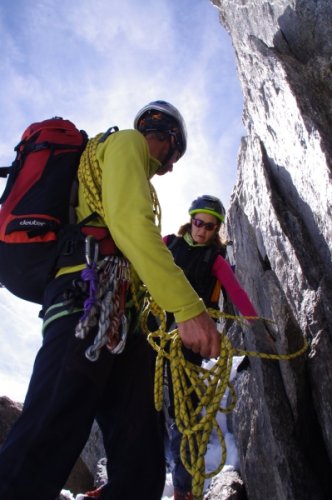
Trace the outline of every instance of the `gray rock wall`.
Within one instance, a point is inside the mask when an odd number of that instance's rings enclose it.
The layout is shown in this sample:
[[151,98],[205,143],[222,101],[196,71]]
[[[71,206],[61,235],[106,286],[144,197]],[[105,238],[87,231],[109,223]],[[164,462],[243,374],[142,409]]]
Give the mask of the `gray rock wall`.
[[232,424],[239,451],[242,477],[250,500],[323,499],[331,497],[329,485],[332,459],[332,270],[331,258],[332,238],[332,185],[331,181],[332,149],[332,0],[213,0],[213,4],[219,9],[221,22],[230,34],[235,52],[239,76],[244,96],[243,120],[247,133],[240,146],[237,181],[232,195],[227,224],[228,235],[233,241],[238,276],[262,316],[273,319],[276,323],[271,327],[275,341],[269,341],[270,337],[263,325],[247,330],[244,336],[245,348],[281,353],[298,351],[306,337],[311,345],[305,355],[292,361],[273,361],[250,358],[248,368],[238,374],[236,385],[238,402],[232,416]]

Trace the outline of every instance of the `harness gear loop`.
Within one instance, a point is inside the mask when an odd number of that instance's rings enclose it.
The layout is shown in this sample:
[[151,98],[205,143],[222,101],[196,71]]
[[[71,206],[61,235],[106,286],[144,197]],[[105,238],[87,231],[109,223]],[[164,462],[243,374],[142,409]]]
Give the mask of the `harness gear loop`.
[[96,361],[99,357],[101,349],[104,345],[114,354],[120,354],[123,350],[125,346],[127,335],[127,323],[125,315],[125,300],[130,284],[130,271],[128,261],[122,256],[113,255],[104,258],[98,266],[94,260],[92,264],[82,271],[81,275],[82,281],[90,281],[89,296],[84,305],[84,313],[77,324],[75,332],[76,337],[85,339],[91,328],[98,324],[98,330],[93,343],[86,351],[86,357],[91,361]]
[[[228,413],[232,411],[236,403],[236,396],[234,388],[229,380],[232,366],[232,358],[236,355],[243,355],[259,357],[274,360],[289,360],[304,354],[309,346],[305,338],[303,346],[296,352],[288,354],[272,354],[241,350],[233,347],[226,334],[220,331],[220,355],[211,368],[205,368],[194,364],[185,359],[182,350],[182,342],[177,329],[166,332],[165,313],[150,297],[146,297],[141,319],[141,327],[147,335],[147,340],[157,352],[154,393],[156,410],[160,411],[163,407],[164,364],[169,362],[171,374],[174,396],[175,423],[182,434],[180,449],[182,463],[192,476],[192,491],[195,499],[203,499],[204,481],[220,472],[225,465],[227,452],[223,433],[217,420],[217,412]],[[215,430],[221,447],[221,454],[218,467],[214,471],[206,472],[205,457],[210,437],[213,430]],[[207,309],[211,317],[231,319],[245,325],[247,319],[264,319],[257,318],[233,316],[214,309]],[[152,314],[156,317],[159,327],[154,331],[149,331],[147,324],[148,314]],[[228,390],[230,397],[226,398]],[[223,403],[228,399],[228,405]]]

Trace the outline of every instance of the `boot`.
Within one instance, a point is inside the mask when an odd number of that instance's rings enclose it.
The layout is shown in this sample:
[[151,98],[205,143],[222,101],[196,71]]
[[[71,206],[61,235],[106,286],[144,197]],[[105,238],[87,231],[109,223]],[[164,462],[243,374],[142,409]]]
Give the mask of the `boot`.
[[98,499],[100,496],[102,490],[102,486],[98,488],[90,491],[88,491],[81,495],[76,496],[76,500],[83,500]]

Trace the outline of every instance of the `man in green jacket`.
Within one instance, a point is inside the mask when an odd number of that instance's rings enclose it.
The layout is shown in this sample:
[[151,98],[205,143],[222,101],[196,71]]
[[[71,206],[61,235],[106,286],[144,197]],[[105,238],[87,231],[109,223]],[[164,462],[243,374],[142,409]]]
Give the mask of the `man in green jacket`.
[[[155,218],[159,205],[150,180],[155,174],[162,175],[173,170],[173,164],[185,153],[187,142],[185,124],[178,110],[166,101],[154,101],[140,110],[134,121],[134,129],[100,135],[89,143],[80,163],[77,217],[79,222],[95,212],[94,227],[108,230],[118,249],[116,256],[104,259],[95,252],[86,256],[88,262],[62,267],[45,291],[43,343],[37,356],[22,413],[0,452],[0,498],[11,500],[30,498],[54,500],[59,493],[88,438],[95,418],[102,431],[107,458],[108,484],[100,491],[100,498],[110,500],[160,500],[163,491],[165,476],[162,426],[153,402],[153,373],[151,349],[137,324],[137,310],[131,305],[136,297],[133,286],[129,289],[126,263],[130,263],[130,285],[142,282],[160,307],[174,314],[183,344],[207,359],[219,355],[220,336],[203,303],[185,277],[182,270],[175,265],[171,254],[163,242]],[[127,309],[119,307],[120,290],[126,297]],[[119,297],[119,301],[110,306],[110,298]]]

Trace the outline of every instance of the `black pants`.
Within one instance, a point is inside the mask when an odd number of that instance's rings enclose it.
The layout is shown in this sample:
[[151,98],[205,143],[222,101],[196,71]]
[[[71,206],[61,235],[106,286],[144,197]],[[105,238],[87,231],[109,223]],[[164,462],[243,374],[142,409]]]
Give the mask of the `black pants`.
[[[0,500],[55,500],[66,481],[89,436],[93,422],[96,417],[102,431],[107,456],[109,484],[104,488],[101,498],[106,500],[159,500],[162,495],[165,478],[163,439],[161,417],[154,408],[153,395],[153,371],[151,349],[143,335],[131,330],[124,353],[112,356],[104,347],[97,362],[90,362],[85,356],[85,349],[93,342],[94,331],[85,340],[76,339],[73,332],[81,313],[76,313],[53,321],[46,329],[42,346],[37,355],[22,414],[14,426],[0,453]],[[54,281],[47,289],[46,302],[48,306],[58,301],[61,290],[66,288],[69,278],[64,277]]]

